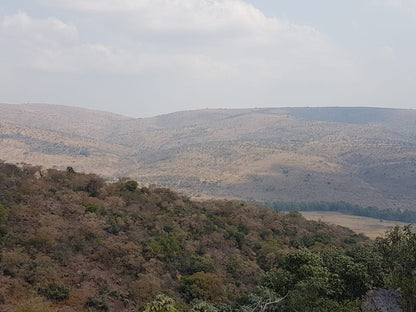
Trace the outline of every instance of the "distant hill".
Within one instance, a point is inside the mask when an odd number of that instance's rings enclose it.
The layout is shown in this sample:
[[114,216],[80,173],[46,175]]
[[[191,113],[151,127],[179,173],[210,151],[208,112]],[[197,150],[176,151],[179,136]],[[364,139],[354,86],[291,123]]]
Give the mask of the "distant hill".
[[231,109],[209,109],[174,113],[151,118],[135,119],[109,113],[55,105],[37,104],[12,105],[0,104],[0,159],[63,168],[71,166],[79,171],[96,172],[108,178],[127,176],[137,179],[142,184],[156,184],[172,188],[196,197],[220,197],[275,201],[345,201],[362,205],[373,205],[382,208],[402,208],[415,209],[413,204],[416,197],[416,110],[406,110],[362,107]]
[[384,123],[395,119],[400,111],[398,110],[382,108],[353,107],[348,108],[338,107],[317,107],[313,108],[289,108],[284,110],[291,116],[307,120],[316,121],[336,122],[341,123],[359,124],[380,123]]

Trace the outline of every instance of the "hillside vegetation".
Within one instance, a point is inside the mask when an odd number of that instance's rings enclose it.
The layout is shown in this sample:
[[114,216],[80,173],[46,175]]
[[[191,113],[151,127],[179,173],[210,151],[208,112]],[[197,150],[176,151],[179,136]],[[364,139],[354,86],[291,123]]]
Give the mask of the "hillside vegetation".
[[373,206],[385,209],[414,209],[416,194],[416,110],[364,108],[277,108],[257,109],[201,110],[175,113],[151,118],[135,119],[108,113],[61,106],[37,104],[15,105],[0,104],[0,159],[12,162],[22,162],[65,169],[69,164],[78,171],[92,171],[112,180],[127,175],[139,181],[141,185],[155,184],[184,192],[192,197],[211,198],[232,198],[262,201],[337,202],[342,201],[366,207]]
[[0,310],[5,311],[217,311],[359,311],[361,300],[368,289],[391,286],[403,290],[402,302],[407,311],[415,310],[416,261],[415,256],[416,238],[409,228],[396,229],[374,243],[348,229],[313,221],[307,221],[298,213],[281,214],[269,209],[247,204],[239,201],[218,201],[194,202],[165,188],[151,187],[138,187],[137,182],[125,178],[111,184],[95,175],[76,173],[71,166],[62,171],[25,165],[20,167],[0,162]]

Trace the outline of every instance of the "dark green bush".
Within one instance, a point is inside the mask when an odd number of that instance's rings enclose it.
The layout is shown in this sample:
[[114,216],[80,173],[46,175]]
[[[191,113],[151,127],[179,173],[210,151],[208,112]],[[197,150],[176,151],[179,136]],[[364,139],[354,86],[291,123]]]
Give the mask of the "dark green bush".
[[43,291],[44,294],[46,298],[51,300],[54,301],[63,301],[69,299],[70,291],[70,287],[66,285],[50,284]]
[[84,305],[87,308],[91,307],[92,308],[103,311],[108,311],[109,309],[108,304],[103,300],[96,298],[88,297],[87,300]]
[[128,191],[132,192],[136,190],[138,186],[138,183],[136,181],[132,180],[125,182],[125,187]]
[[97,213],[97,212],[99,208],[99,206],[95,204],[89,204],[89,203],[84,205],[86,209],[85,208],[85,213]]

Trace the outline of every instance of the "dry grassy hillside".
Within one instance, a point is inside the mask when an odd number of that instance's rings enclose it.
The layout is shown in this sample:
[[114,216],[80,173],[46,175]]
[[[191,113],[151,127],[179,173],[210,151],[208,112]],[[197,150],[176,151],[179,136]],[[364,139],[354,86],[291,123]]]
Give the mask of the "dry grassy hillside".
[[[127,175],[144,183],[155,183],[182,191],[194,196],[224,197],[263,200],[304,201],[346,201],[363,205],[375,205],[381,208],[412,208],[416,195],[416,111],[366,108],[292,108],[188,111],[143,119],[128,118],[113,114],[73,108],[49,105],[0,105],[0,159],[11,161],[62,167],[70,165],[81,171],[95,171],[108,177]],[[39,131],[47,131],[43,137],[44,144],[38,144]],[[9,134],[11,125],[19,129],[13,137]]]
[[33,128],[49,130],[66,133],[95,138],[105,138],[110,134],[117,125],[118,122],[126,121],[132,118],[111,113],[74,107],[43,104],[30,104],[16,105],[0,104],[0,111],[1,121],[27,126]]

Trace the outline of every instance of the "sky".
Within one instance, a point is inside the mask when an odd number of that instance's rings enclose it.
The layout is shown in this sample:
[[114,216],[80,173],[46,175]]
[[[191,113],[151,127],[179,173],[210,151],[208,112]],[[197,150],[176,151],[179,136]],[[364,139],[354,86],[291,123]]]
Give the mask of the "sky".
[[75,106],[108,111],[134,117],[146,117],[178,111],[205,108],[222,108],[344,106],[366,106],[416,109],[416,0],[167,0],[0,0],[0,103],[45,103]]

